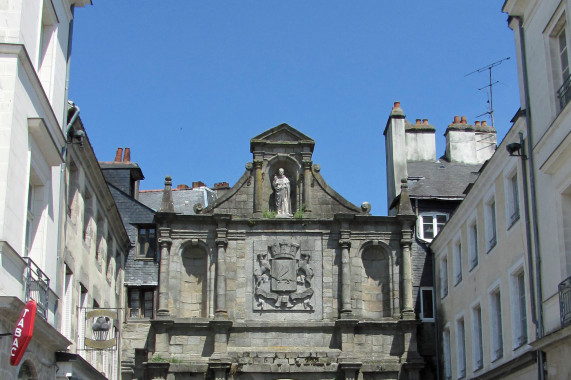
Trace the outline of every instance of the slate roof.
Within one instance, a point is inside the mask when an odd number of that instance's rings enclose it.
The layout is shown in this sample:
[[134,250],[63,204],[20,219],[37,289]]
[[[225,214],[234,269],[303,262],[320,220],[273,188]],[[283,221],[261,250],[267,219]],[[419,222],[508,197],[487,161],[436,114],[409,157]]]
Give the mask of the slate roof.
[[431,161],[424,161],[408,162],[407,165],[409,190],[411,198],[464,198],[467,186],[475,181],[478,176],[481,164],[472,165],[448,162],[444,158],[440,158],[440,160],[435,162]]
[[[172,189],[172,194],[175,213],[179,214],[194,215],[194,205],[198,203],[202,204],[205,207],[214,201],[216,198],[214,191],[203,187],[198,189]],[[163,189],[159,190],[141,190],[139,193],[139,201],[148,207],[156,211],[160,208],[163,194]],[[205,200],[205,193],[207,199]]]

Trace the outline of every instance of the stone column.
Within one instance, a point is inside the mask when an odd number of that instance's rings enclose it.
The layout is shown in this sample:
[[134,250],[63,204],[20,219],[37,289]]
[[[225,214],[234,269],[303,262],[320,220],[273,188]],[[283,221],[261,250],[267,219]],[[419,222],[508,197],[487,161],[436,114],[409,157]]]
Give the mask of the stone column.
[[255,159],[253,163],[254,167],[254,210],[253,210],[255,214],[261,214],[263,210],[262,200],[263,196],[262,197],[263,189],[262,167],[263,161],[260,159]]
[[158,316],[168,316],[170,312],[169,311],[169,290],[169,270],[170,248],[172,244],[172,240],[168,238],[159,238],[160,252],[160,262],[159,285],[159,307],[157,313]]
[[340,318],[351,318],[352,313],[351,280],[351,264],[350,251],[351,243],[350,239],[351,235],[350,226],[350,222],[354,217],[354,215],[348,214],[336,214],[335,219],[340,222],[339,243],[341,250],[341,292],[340,296],[341,300]]
[[357,380],[358,378],[358,373],[362,366],[362,363],[357,361],[344,361],[339,363],[340,368],[343,373],[344,377],[345,380]]
[[222,360],[218,360],[214,361],[209,362],[209,369],[213,371],[214,376],[214,380],[226,380],[227,378],[227,374],[231,366],[231,362],[230,361]]
[[312,177],[311,172],[312,163],[311,158],[311,153],[304,154],[302,153],[303,158],[302,162],[304,170],[303,196],[303,201],[302,201],[305,206],[305,212],[310,212],[310,205],[311,201],[310,197],[311,177]]
[[338,242],[341,248],[341,278],[342,282],[341,293],[341,299],[342,303],[341,310],[341,315],[348,314],[352,314],[351,295],[351,280],[350,257],[350,251],[351,243],[349,239],[342,239]]
[[226,238],[216,238],[217,254],[217,259],[216,266],[217,264],[216,279],[216,304],[215,313],[216,317],[226,316],[227,312],[226,307],[226,267],[225,263],[226,249],[228,243]]
[[415,317],[414,313],[413,296],[412,271],[411,245],[412,243],[412,231],[407,222],[403,224],[401,243],[402,257],[402,285],[403,303],[401,307],[402,313],[402,317],[405,319],[414,319]]

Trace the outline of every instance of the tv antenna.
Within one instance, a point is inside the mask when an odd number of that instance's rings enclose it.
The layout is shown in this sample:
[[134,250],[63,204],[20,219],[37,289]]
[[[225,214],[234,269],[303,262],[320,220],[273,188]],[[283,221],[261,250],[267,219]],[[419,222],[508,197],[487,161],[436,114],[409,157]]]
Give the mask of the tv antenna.
[[478,89],[478,90],[482,90],[488,88],[489,88],[489,111],[488,111],[476,116],[477,117],[485,115],[490,115],[491,121],[491,125],[494,126],[494,120],[493,97],[493,85],[494,85],[500,82],[498,81],[493,82],[492,77],[492,69],[497,66],[510,59],[510,57],[506,57],[506,58],[499,60],[488,65],[475,70],[465,75],[465,77],[469,76],[476,73],[480,73],[489,70],[489,84],[485,86]]

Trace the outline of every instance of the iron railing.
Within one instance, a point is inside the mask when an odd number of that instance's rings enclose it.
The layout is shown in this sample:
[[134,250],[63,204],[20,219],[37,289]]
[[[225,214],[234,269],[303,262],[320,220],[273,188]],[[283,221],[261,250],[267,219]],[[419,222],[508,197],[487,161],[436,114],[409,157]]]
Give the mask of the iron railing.
[[560,312],[561,328],[571,324],[571,277],[569,277],[558,285],[559,294]]
[[561,86],[557,91],[557,95],[559,99],[560,103],[560,109],[563,110],[563,109],[571,99],[571,76],[568,76],[565,80]]
[[26,302],[31,299],[35,300],[37,304],[37,310],[42,317],[47,320],[49,301],[49,287],[50,279],[37,265],[30,257],[23,257],[23,259],[26,263],[26,267],[24,272],[25,286],[25,300]]

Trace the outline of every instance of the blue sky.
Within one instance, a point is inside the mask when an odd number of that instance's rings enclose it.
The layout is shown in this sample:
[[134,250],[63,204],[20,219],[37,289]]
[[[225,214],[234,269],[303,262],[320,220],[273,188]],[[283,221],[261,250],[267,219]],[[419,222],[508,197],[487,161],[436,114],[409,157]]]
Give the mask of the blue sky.
[[344,197],[358,205],[369,200],[374,215],[386,215],[385,155],[383,131],[394,100],[400,101],[409,121],[426,117],[437,129],[437,155],[444,154],[444,131],[455,115],[466,115],[470,123],[487,117],[475,117],[487,111],[488,92],[478,89],[488,84],[488,73],[464,75],[507,56],[513,58],[494,69],[494,110],[499,142],[511,125],[509,121],[520,106],[513,35],[501,10],[502,1],[443,0],[438,2],[361,0],[357,1],[322,0],[256,1],[93,0],[94,5],[76,9],[70,75],[70,99],[76,102],[99,161],[113,161],[117,147],[131,147],[131,160],[139,163],[146,178],[141,184],[142,189],[162,188],[165,175],[172,175],[174,185],[202,180],[209,186],[227,180],[232,186],[244,172],[246,163],[252,159],[248,143],[253,136],[285,122],[316,140],[313,158],[327,182]]

